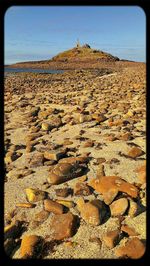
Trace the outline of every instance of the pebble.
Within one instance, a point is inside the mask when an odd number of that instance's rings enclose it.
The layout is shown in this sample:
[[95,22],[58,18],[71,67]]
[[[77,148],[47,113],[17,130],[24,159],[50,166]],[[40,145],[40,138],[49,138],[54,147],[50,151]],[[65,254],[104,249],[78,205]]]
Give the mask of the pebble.
[[58,200],[57,198],[56,202],[58,202],[58,203],[63,205],[68,208],[72,208],[76,205],[75,204],[73,201],[67,200]]
[[40,222],[44,222],[49,216],[49,212],[44,210],[39,211],[41,212],[36,213],[34,217],[34,221]]
[[20,252],[20,258],[23,259],[29,259],[33,258],[31,259],[40,258],[41,256],[42,250],[44,242],[42,238],[40,236],[34,235],[25,235],[22,239],[21,243]]
[[68,187],[65,188],[55,189],[55,192],[57,196],[64,197],[65,198],[71,194],[72,194],[72,189],[70,188],[66,188]]
[[103,240],[106,246],[111,249],[115,247],[117,245],[119,238],[120,232],[117,228],[117,230],[109,231],[103,236]]
[[136,158],[142,155],[143,155],[143,150],[142,152],[141,148],[137,147],[133,147],[128,153],[127,155],[131,158],[135,159]]
[[108,206],[110,206],[111,216],[114,216],[112,217],[123,215],[126,211],[128,207],[128,200],[125,198],[119,198],[121,199],[116,200],[112,203]]
[[107,203],[107,205],[111,204],[118,194],[118,190],[114,188],[111,189],[107,191],[108,192],[103,193],[103,199],[106,205]]
[[49,131],[51,128],[49,124],[45,122],[44,121],[41,125],[42,130],[47,131]]
[[64,156],[66,152],[64,151],[58,151],[53,150],[49,151],[45,151],[44,154],[44,158],[50,160],[57,161]]
[[90,187],[86,184],[82,182],[78,182],[75,184],[74,191],[74,195],[79,196],[87,196],[91,194],[92,194]]
[[144,255],[145,251],[145,246],[139,238],[135,237],[133,238],[128,240],[125,244],[125,246],[122,246],[115,250],[115,255],[118,257],[125,257],[135,259],[141,258]]
[[47,197],[47,193],[44,191],[38,190],[40,189],[26,188],[25,190],[27,198],[29,202],[37,202],[43,200]]
[[55,240],[63,240],[67,238],[72,237],[76,232],[76,216],[74,215],[70,212],[69,212],[67,213],[66,213],[58,215],[54,215],[52,218],[50,226],[50,229],[52,233],[52,239]]
[[128,215],[133,218],[134,217],[137,215],[138,209],[138,204],[134,201],[131,199],[129,199],[129,206]]
[[63,205],[62,205],[59,203],[55,201],[49,199],[45,199],[44,202],[44,209],[49,212],[53,212],[55,214],[62,214],[64,210]]
[[80,198],[77,202],[77,206],[81,216],[86,222],[87,223],[97,226],[97,225],[101,224],[106,213],[106,210],[104,205],[102,201],[98,200],[94,200],[89,202],[84,202],[83,198]]
[[32,168],[36,167],[43,166],[44,156],[42,153],[35,153],[31,159],[30,160],[29,166]]
[[135,230],[135,229],[125,224],[124,223],[121,227],[121,231],[125,232],[126,233],[130,236],[135,236],[139,235]]

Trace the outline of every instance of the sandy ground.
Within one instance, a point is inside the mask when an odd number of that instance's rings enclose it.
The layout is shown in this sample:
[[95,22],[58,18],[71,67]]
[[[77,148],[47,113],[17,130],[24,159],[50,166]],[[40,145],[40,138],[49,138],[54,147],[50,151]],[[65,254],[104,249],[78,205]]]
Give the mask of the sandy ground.
[[[27,202],[25,190],[28,187],[40,189],[48,192],[51,199],[59,199],[55,192],[55,188],[62,188],[67,186],[74,189],[78,177],[58,185],[53,185],[46,187],[45,183],[49,175],[49,171],[52,166],[46,165],[35,167],[30,167],[29,162],[44,146],[44,142],[50,142],[61,145],[66,137],[73,142],[68,148],[76,148],[76,151],[68,153],[69,156],[81,156],[87,153],[92,158],[88,164],[87,183],[92,179],[96,177],[97,167],[96,160],[99,158],[105,158],[104,167],[105,176],[117,175],[131,183],[139,183],[138,177],[135,171],[137,167],[142,166],[146,156],[146,109],[145,96],[146,92],[145,83],[145,69],[137,66],[137,69],[125,69],[120,73],[111,74],[100,77],[95,77],[89,74],[76,76],[76,74],[72,74],[74,78],[71,81],[71,74],[62,74],[46,75],[45,82],[40,80],[44,80],[44,75],[39,75],[21,74],[6,77],[5,84],[5,144],[9,142],[6,146],[6,153],[15,145],[15,149],[18,153],[18,158],[9,163],[6,163],[6,179],[4,185],[4,213],[6,218],[11,211],[15,210],[16,213],[12,220],[23,220],[29,223],[26,231],[21,236],[21,240],[24,235],[36,234],[46,238],[51,239],[51,233],[50,222],[54,213],[50,213],[48,219],[36,227],[33,222],[35,214],[43,209],[43,201],[37,202],[34,209],[17,208],[16,204],[22,202]],[[119,225],[118,217],[110,217],[101,225],[95,226],[85,223],[76,207],[69,210],[80,217],[80,225],[75,235],[69,239],[75,244],[70,247],[66,245],[64,240],[61,244],[55,246],[54,251],[50,250],[42,259],[59,258],[111,258],[118,259],[115,255],[115,250],[118,245],[111,250],[102,242],[101,248],[97,243],[89,241],[90,237],[98,237],[102,240],[105,233],[109,230],[117,229]],[[63,110],[65,114],[71,115],[75,113],[77,106],[90,114],[94,112],[103,113],[107,118],[104,122],[98,123],[94,120],[88,122],[74,123],[66,123],[58,128],[48,132],[40,129],[41,136],[36,138],[37,142],[34,146],[35,150],[29,153],[25,152],[26,142],[25,138],[31,131],[31,126],[41,125],[42,121],[37,116],[34,121],[30,122],[28,114],[33,108],[38,106],[43,110],[47,110],[50,108],[55,108],[59,110]],[[136,229],[140,239],[146,240],[146,211],[144,207],[142,212],[133,218],[124,214],[124,222]],[[120,152],[126,155],[134,144],[138,145],[144,153],[135,160],[124,156],[120,156]],[[108,140],[108,136],[113,133],[115,137],[127,132],[132,133],[134,139],[125,141],[118,138],[112,141]],[[116,119],[122,119],[129,120],[128,125],[109,126],[108,121],[112,116]],[[85,140],[78,139],[77,136],[81,136],[81,130],[84,130],[83,137],[93,141],[94,147],[84,147]],[[34,170],[31,174],[17,178],[17,173],[18,169],[26,169]],[[95,193],[83,198],[90,200],[94,199],[96,194],[98,199],[102,199],[102,195]],[[14,259],[20,257],[20,247],[18,247],[12,255]],[[65,199],[76,202],[79,196],[71,195]],[[109,162],[114,158],[118,159],[119,163],[113,163]],[[129,116],[126,115],[129,110],[136,113]],[[124,237],[119,244],[120,246],[128,237]],[[27,82],[26,76],[31,81]],[[98,143],[101,145],[96,149]],[[49,119],[42,119],[46,122]],[[51,80],[53,75],[55,80]],[[126,108],[121,109],[122,105]],[[63,100],[65,95],[67,99]]]

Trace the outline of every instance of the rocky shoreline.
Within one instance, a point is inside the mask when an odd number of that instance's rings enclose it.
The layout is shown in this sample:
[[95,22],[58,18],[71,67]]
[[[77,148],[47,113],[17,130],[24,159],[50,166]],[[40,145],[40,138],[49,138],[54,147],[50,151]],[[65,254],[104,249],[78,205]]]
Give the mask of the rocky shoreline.
[[88,70],[83,69],[56,74],[19,73],[5,77],[4,92],[5,132],[5,165],[6,173],[4,186],[5,250],[6,254],[14,259],[19,258],[40,258],[44,259],[83,258],[99,259],[108,258],[138,258],[144,255],[146,236],[146,68],[144,63],[124,63],[116,62],[103,65],[104,71]]

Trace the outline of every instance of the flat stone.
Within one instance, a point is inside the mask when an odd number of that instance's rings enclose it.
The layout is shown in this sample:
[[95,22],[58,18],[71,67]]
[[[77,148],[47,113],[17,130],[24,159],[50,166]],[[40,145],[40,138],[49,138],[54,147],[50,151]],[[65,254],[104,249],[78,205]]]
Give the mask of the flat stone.
[[130,236],[135,236],[139,235],[135,230],[135,229],[125,224],[121,226],[121,231],[125,232],[126,233]]
[[30,160],[29,166],[35,168],[33,167],[43,166],[44,156],[42,153],[35,153],[31,159]]
[[44,200],[44,209],[49,212],[53,212],[55,214],[62,214],[64,209],[63,206],[64,205],[59,204],[59,203],[49,199],[45,199],[47,200]]
[[77,206],[81,216],[86,222],[87,223],[94,225],[98,225],[101,224],[106,213],[106,210],[104,205],[102,201],[98,200],[94,200],[90,202],[84,202],[83,198],[80,198],[77,202]]
[[34,221],[40,222],[44,222],[49,216],[49,212],[47,211],[43,210],[35,214]]
[[55,240],[63,240],[67,238],[71,237],[75,234],[76,224],[76,216],[74,215],[70,212],[67,213],[53,216],[53,217],[51,221],[50,228],[52,232],[52,239]]
[[65,188],[55,189],[56,195],[61,197],[65,197],[64,198],[71,194],[72,192],[71,188],[66,188],[68,187]]
[[107,191],[108,192],[103,193],[103,199],[106,205],[107,204],[108,205],[112,203],[115,198],[118,194],[118,190],[114,188],[111,189]]
[[130,196],[134,198],[136,198],[138,195],[138,188],[133,185],[127,182],[121,178],[117,176],[100,176],[102,177],[95,178],[90,180],[89,185],[90,186],[94,188],[97,192],[104,194],[110,190],[113,189],[115,189],[121,192],[125,192],[126,193]]
[[50,125],[47,123],[45,122],[44,121],[41,125],[42,130],[47,131],[51,129]]
[[135,259],[141,258],[144,254],[146,249],[145,246],[139,238],[135,237],[131,239],[130,239],[126,242],[125,246],[119,247],[119,248],[115,250],[115,255],[118,257],[126,257],[130,258]]
[[93,147],[94,145],[94,141],[89,140],[85,142],[83,146],[84,148],[89,147]]
[[58,201],[58,203],[63,205],[64,206],[68,208],[71,208],[75,206],[75,203],[73,201],[67,200],[56,200],[57,203]]
[[125,198],[121,198],[117,200],[116,200],[110,205],[108,206],[110,206],[111,216],[119,216],[124,214],[128,207],[128,200]]
[[140,167],[136,169],[136,171],[138,174],[138,178],[140,183],[142,184],[146,183],[146,163]]
[[128,153],[127,155],[132,158],[134,159],[142,155],[143,155],[143,150],[142,152],[141,148],[137,147],[133,147]]
[[87,196],[91,194],[92,193],[89,186],[86,184],[82,182],[78,182],[75,184],[74,191],[74,195],[79,196]]
[[27,198],[29,202],[37,202],[43,200],[47,197],[47,193],[44,191],[36,189],[30,188],[26,188],[25,190]]
[[50,172],[48,179],[47,179],[49,183],[54,184],[59,184],[67,181],[70,180],[70,179],[81,175],[82,171],[82,168],[79,166],[74,164],[66,163],[58,163]]
[[115,247],[119,239],[119,236],[120,232],[117,228],[117,230],[109,231],[103,236],[103,240],[106,246],[111,249]]
[[20,250],[20,258],[25,259],[35,258],[39,258],[41,255],[42,250],[44,242],[42,238],[40,236],[34,235],[27,235],[22,238],[22,240]]
[[97,178],[103,176],[105,176],[104,166],[105,165],[102,164],[98,165],[98,166],[96,174]]
[[67,163],[71,164],[80,163],[87,163],[88,159],[87,157],[70,157],[68,158],[64,158],[60,160],[59,159],[59,163]]
[[64,151],[50,150],[52,151],[45,151],[44,154],[44,158],[48,160],[53,160],[57,161],[64,156],[66,152]]
[[135,217],[137,215],[138,211],[138,204],[134,201],[131,199],[129,199],[129,206],[128,215],[131,217]]

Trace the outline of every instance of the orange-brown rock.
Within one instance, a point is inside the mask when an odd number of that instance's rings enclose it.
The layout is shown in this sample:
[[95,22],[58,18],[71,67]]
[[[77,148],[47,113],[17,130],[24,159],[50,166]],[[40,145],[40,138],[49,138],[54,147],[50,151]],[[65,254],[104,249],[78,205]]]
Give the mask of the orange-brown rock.
[[130,236],[135,236],[139,235],[135,230],[135,229],[125,224],[121,226],[121,231],[125,232],[126,233]]
[[91,192],[90,187],[86,184],[82,182],[77,182],[74,189],[74,194],[77,196],[83,196],[81,195],[86,196],[87,196],[91,194]]
[[128,153],[127,155],[132,158],[133,158],[133,159],[138,157],[142,155],[143,154],[143,150],[142,152],[141,148],[137,147],[133,147]]
[[20,252],[20,257],[24,259],[35,258],[39,258],[41,256],[41,252],[43,247],[43,243],[44,243],[42,238],[40,236],[34,235],[28,235],[24,236],[21,243]]
[[52,238],[55,240],[62,240],[66,238],[72,237],[75,233],[76,225],[76,216],[69,212],[68,213],[57,215],[56,215],[52,218],[50,226],[52,233]]
[[55,190],[57,196],[63,197],[67,197],[68,195],[72,193],[72,189],[67,187],[66,188],[62,188],[58,189]]
[[80,198],[77,202],[77,206],[81,216],[86,222],[93,225],[97,225],[101,224],[106,212],[105,207],[102,201],[98,200],[94,200],[90,202],[84,202],[83,198]]
[[126,211],[128,207],[128,200],[125,198],[121,198],[117,200],[116,200],[110,205],[108,206],[110,206],[111,216],[118,216],[123,215]]
[[55,214],[62,214],[63,212],[63,208],[64,210],[63,205],[59,204],[59,203],[49,199],[45,199],[47,200],[44,200],[44,209],[49,212],[53,212]]
[[118,257],[126,257],[134,259],[136,259],[140,258],[144,255],[145,251],[145,246],[139,238],[135,237],[131,239],[130,239],[126,242],[125,246],[120,247],[116,250],[115,251],[115,255]]
[[146,183],[146,163],[140,167],[136,169],[136,171],[138,174],[138,178],[141,184],[142,182],[142,184]]
[[44,222],[49,216],[50,213],[47,211],[43,210],[35,214],[34,221],[40,222]]
[[126,193],[130,196],[134,198],[136,198],[138,195],[138,188],[133,185],[127,182],[121,178],[117,176],[102,176],[100,177],[95,179],[90,180],[89,185],[94,188],[97,192],[104,194],[110,190],[113,189],[115,189],[121,192],[125,192]]
[[118,230],[109,231],[103,236],[103,240],[106,246],[111,249],[115,247],[119,239],[119,235],[120,231],[117,229]]
[[107,203],[107,205],[111,204],[117,195],[118,194],[118,190],[114,188],[113,188],[109,190],[103,194],[103,199],[106,205]]
[[81,175],[82,171],[82,168],[77,164],[69,163],[65,163],[59,163],[51,170],[48,178],[48,182],[52,184],[59,184],[71,179],[72,178],[76,177]]
[[128,215],[131,217],[135,217],[137,214],[138,210],[138,206],[137,202],[136,202],[131,199],[129,199],[129,206]]
[[67,163],[71,164],[80,163],[85,163],[89,160],[88,159],[87,157],[71,157],[67,158],[64,158],[60,160],[59,159],[59,163]]
[[65,153],[66,152],[60,151],[50,150],[52,151],[45,151],[44,154],[44,158],[50,160],[56,160],[56,161],[60,159]]

